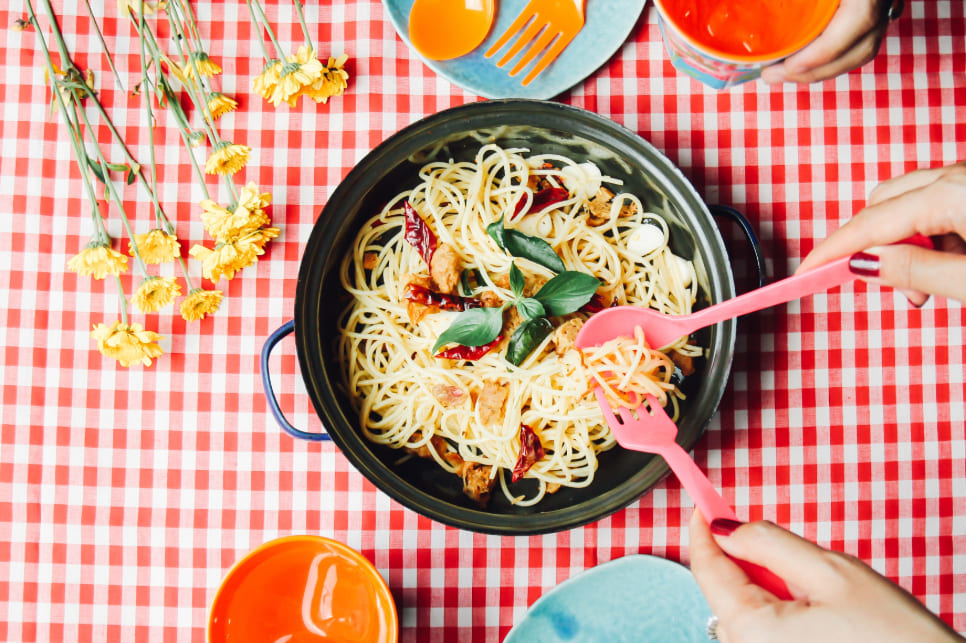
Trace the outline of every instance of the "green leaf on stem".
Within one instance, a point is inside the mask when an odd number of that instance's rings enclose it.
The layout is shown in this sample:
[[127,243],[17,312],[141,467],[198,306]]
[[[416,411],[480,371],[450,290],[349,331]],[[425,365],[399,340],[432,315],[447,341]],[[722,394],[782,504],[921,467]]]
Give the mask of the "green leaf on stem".
[[566,271],[559,274],[543,285],[534,296],[543,306],[548,316],[560,316],[577,311],[590,300],[600,285],[600,281],[594,276],[576,271]]
[[515,257],[525,258],[556,273],[565,271],[565,266],[562,260],[547,241],[539,238],[527,235],[513,228],[504,228],[502,216],[499,220],[487,226],[487,232],[500,248]]
[[525,285],[525,277],[515,263],[511,263],[509,275],[511,289],[515,297],[519,298],[523,296],[523,292]]
[[541,302],[534,298],[520,298],[515,303],[517,310],[524,319],[529,320],[546,316],[545,308]]
[[513,333],[507,347],[506,360],[518,367],[532,352],[553,330],[552,324],[544,317],[538,317],[523,322]]
[[454,343],[466,346],[481,346],[492,341],[499,335],[503,325],[503,307],[495,307],[491,308],[475,308],[460,313],[449,327],[439,336],[431,352],[436,353],[443,346],[450,343]]

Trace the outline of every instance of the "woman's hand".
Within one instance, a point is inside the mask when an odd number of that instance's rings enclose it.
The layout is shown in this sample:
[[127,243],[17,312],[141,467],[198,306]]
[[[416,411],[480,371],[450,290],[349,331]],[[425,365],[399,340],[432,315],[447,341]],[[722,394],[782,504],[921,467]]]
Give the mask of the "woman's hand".
[[[809,269],[843,256],[852,255],[852,271],[867,281],[888,285],[902,290],[914,305],[922,306],[931,294],[945,296],[966,303],[966,161],[943,168],[920,170],[883,182],[872,191],[867,207],[816,246],[803,261],[797,272]],[[930,250],[910,245],[888,245],[917,233],[931,237],[936,249]]]
[[[768,522],[742,524],[729,521],[713,521],[714,535],[699,512],[695,511],[691,521],[690,540],[692,571],[713,612],[719,619],[717,631],[719,638],[726,643],[803,643],[851,641],[889,641],[893,643],[962,642],[962,638],[908,593],[855,558],[824,549]],[[749,581],[748,576],[725,554],[764,566],[784,579],[797,600],[783,601]]]
[[895,3],[891,0],[840,0],[839,6],[825,30],[811,43],[782,62],[764,69],[760,78],[767,83],[795,82],[808,83],[825,80],[859,67],[872,59],[878,51],[891,19],[895,19],[901,9],[901,0]]

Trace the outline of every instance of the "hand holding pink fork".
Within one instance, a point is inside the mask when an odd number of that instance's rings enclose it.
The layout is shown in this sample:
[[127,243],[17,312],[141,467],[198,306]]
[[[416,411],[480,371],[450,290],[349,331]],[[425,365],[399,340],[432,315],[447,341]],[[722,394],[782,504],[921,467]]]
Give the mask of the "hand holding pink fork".
[[[624,448],[657,454],[663,457],[706,520],[711,521],[719,517],[738,522],[738,518],[731,506],[726,502],[686,451],[676,441],[677,427],[664,411],[655,397],[648,394],[647,401],[651,412],[643,403],[633,411],[623,407],[618,410],[619,418],[614,415],[602,389],[597,386],[595,393],[606,420],[619,444]],[[784,582],[768,569],[746,561],[734,559],[754,583],[784,600],[789,600],[793,598]]]

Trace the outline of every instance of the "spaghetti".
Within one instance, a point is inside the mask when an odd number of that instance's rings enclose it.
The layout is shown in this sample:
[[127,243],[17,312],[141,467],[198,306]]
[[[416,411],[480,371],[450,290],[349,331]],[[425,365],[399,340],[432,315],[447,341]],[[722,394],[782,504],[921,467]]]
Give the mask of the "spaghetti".
[[[689,314],[697,292],[694,267],[669,250],[667,222],[647,210],[634,194],[611,192],[606,186],[620,186],[619,180],[602,176],[596,166],[556,155],[524,156],[526,150],[483,145],[472,162],[429,162],[420,169],[418,186],[397,195],[363,225],[341,267],[341,280],[352,301],[338,319],[346,390],[357,405],[362,433],[371,441],[435,460],[441,467],[463,478],[464,490],[483,504],[496,483],[513,503],[532,506],[560,486],[583,487],[592,483],[599,454],[616,444],[589,387],[594,383],[606,383],[617,401],[617,390],[644,390],[646,375],[613,380],[621,351],[643,360],[643,337],[630,349],[609,350],[608,358],[589,362],[572,346],[577,328],[595,308],[627,304],[648,306],[669,314]],[[537,262],[509,254],[487,231],[500,222],[516,234],[544,240],[569,270],[593,275],[601,282],[589,303],[570,314],[546,318],[549,331],[516,366],[506,359],[507,343],[516,326],[527,321],[510,303],[535,297],[555,272]],[[455,352],[433,350],[441,336],[469,307],[491,312],[503,306],[501,335],[483,347],[457,346]],[[513,493],[505,476],[537,480],[538,490],[527,498]],[[684,397],[670,382],[666,356],[659,379],[660,399]],[[664,350],[689,358],[702,355],[702,350],[684,338]],[[514,269],[522,275],[524,283],[511,283]]]

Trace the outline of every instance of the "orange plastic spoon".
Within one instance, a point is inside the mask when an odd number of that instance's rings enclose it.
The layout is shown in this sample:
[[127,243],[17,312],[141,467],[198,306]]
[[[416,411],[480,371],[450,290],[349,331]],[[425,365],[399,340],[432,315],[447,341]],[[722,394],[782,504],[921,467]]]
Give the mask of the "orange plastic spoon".
[[496,0],[415,0],[409,15],[409,36],[413,45],[423,56],[432,60],[447,60],[467,54],[478,46],[486,37],[494,20]]

